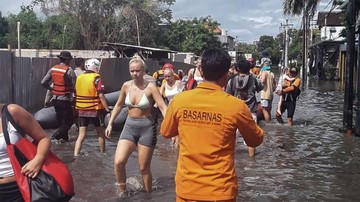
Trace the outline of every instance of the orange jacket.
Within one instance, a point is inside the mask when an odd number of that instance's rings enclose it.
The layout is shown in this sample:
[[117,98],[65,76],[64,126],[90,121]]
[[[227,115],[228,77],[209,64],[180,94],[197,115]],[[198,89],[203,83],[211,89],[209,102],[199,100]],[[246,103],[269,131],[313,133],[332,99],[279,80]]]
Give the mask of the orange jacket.
[[75,87],[76,91],[76,109],[83,110],[97,110],[104,109],[104,107],[101,102],[96,88],[95,85],[95,79],[100,77],[101,76],[97,73],[86,73],[78,76],[77,78]]
[[65,77],[67,76],[67,72],[70,67],[66,65],[56,65],[51,68],[51,74],[53,82],[53,89],[52,91],[53,95],[63,95],[68,94],[73,92],[73,85],[65,81]]
[[177,195],[183,198],[191,200],[204,200],[209,201],[234,199],[238,192],[237,179],[234,166],[234,155],[236,139],[236,130],[239,129],[245,141],[248,146],[255,147],[261,144],[263,140],[263,131],[258,126],[253,119],[251,113],[245,103],[241,100],[222,91],[220,86],[206,82],[202,82],[195,89],[183,92],[174,97],[168,108],[164,119],[161,126],[160,133],[166,138],[173,137],[179,135],[179,155],[176,176],[176,191]]

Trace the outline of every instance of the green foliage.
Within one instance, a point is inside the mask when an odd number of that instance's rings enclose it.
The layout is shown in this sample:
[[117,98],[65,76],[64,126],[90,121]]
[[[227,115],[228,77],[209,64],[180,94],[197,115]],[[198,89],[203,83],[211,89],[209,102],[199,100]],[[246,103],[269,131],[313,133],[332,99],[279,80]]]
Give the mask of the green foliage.
[[309,14],[314,15],[317,7],[321,0],[283,0],[283,13],[286,15],[290,15],[294,16],[301,15],[304,11]]
[[7,44],[8,32],[8,22],[7,18],[3,17],[1,11],[0,13],[0,48],[6,48],[8,43]]
[[281,40],[280,42],[279,38],[274,38],[273,36],[269,36],[263,35],[265,36],[260,36],[258,44],[258,52],[264,52],[264,51],[268,52],[273,65],[274,65],[278,64],[281,58],[280,46]]
[[[295,60],[297,61],[298,66],[302,64],[302,60],[303,56],[302,54],[303,50],[303,42],[302,38],[303,32],[302,30],[290,29],[289,32],[289,38],[290,38],[288,54],[288,58],[290,61]],[[291,65],[294,66],[296,65]]]
[[[46,47],[59,48],[65,42],[65,48],[73,47],[77,49],[99,49],[103,42],[112,42],[127,43],[136,45],[149,46],[154,45],[154,34],[158,24],[162,21],[168,21],[172,18],[171,11],[167,6],[172,5],[176,0],[160,0],[156,1],[150,0],[109,0],[105,1],[91,0],[34,0],[32,3],[33,6],[40,6],[42,13],[46,16],[45,25],[45,35],[49,37],[46,43]],[[64,29],[65,25],[67,29],[65,34]]]
[[20,22],[21,46],[23,48],[29,48],[31,49],[39,47],[39,40],[40,34],[42,27],[41,21],[38,19],[35,13],[31,7],[26,7],[22,6],[21,8],[22,10],[16,15],[11,14],[8,18],[9,24],[9,36],[8,41],[12,48],[13,47],[17,47],[17,22]]
[[42,45],[48,49],[74,49],[83,48],[84,46],[82,43],[82,38],[80,34],[79,26],[76,26],[75,22],[70,19],[69,16],[63,15],[54,15],[54,16],[47,17],[43,23],[43,27],[42,34],[43,38]]
[[220,24],[213,20],[209,17],[204,18],[194,18],[190,20],[178,20],[174,22],[167,26],[162,26],[158,33],[156,42],[162,47],[183,52],[192,52],[198,55],[202,54],[202,51],[208,48],[215,47],[220,47],[220,43],[217,38],[214,32],[215,28]]
[[257,49],[257,45],[255,44],[241,43],[237,43],[236,46],[235,50],[239,53],[242,54],[252,54],[252,58],[255,60],[260,60],[260,55]]

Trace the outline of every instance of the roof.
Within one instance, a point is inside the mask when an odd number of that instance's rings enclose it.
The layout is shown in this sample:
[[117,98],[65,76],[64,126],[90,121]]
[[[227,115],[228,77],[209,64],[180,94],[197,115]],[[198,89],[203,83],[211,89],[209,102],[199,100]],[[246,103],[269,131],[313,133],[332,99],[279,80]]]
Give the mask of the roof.
[[345,40],[339,41],[330,40],[326,40],[324,41],[320,41],[315,43],[310,46],[311,48],[317,46],[329,46],[338,45],[346,43],[346,41]]
[[103,42],[102,47],[103,50],[115,50],[117,56],[120,57],[120,56],[124,58],[131,57],[136,53],[138,53],[142,56],[147,59],[150,58],[168,58],[168,53],[177,53],[177,51],[155,48],[142,46],[138,46],[126,44],[119,43]]
[[317,25],[322,26],[344,26],[344,24],[345,14],[342,12],[319,12],[318,15],[317,21]]
[[217,34],[221,34],[222,33],[222,29],[220,27],[216,26],[214,30],[212,31]]

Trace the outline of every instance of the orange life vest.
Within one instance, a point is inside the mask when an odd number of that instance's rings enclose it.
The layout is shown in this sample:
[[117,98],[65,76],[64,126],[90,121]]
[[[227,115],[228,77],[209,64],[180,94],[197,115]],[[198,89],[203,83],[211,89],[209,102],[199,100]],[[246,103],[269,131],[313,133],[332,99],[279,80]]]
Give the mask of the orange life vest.
[[104,109],[104,107],[101,102],[95,86],[95,79],[101,76],[97,73],[86,73],[78,76],[77,78],[75,87],[76,91],[76,109],[83,110],[99,110]]
[[69,94],[73,92],[73,86],[70,81],[66,81],[65,77],[67,76],[67,72],[70,67],[66,65],[56,65],[51,68],[51,74],[53,82],[53,89],[52,91],[53,95],[62,95]]

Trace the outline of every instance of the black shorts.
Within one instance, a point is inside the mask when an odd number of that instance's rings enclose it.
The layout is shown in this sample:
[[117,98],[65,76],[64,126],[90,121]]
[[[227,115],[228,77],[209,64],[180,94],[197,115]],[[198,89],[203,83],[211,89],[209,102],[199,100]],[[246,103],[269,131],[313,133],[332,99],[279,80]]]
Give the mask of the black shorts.
[[287,110],[287,118],[293,118],[296,106],[296,102],[294,102],[290,100],[285,100],[287,101],[282,101],[281,108],[280,107],[281,111],[281,115],[282,114]]
[[24,201],[21,194],[17,184],[16,182],[9,182],[11,183],[4,184],[0,184],[0,196],[1,202],[22,202]]
[[80,127],[86,127],[88,126],[90,121],[92,122],[95,127],[100,127],[101,125],[101,121],[100,117],[78,117],[79,128]]

